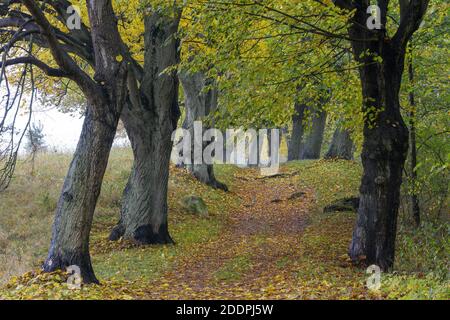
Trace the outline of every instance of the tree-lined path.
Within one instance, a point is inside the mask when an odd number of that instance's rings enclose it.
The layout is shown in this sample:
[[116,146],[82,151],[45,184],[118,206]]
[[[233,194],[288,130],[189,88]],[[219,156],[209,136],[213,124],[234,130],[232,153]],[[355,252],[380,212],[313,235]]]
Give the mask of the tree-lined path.
[[[174,268],[149,285],[143,298],[156,299],[160,298],[171,299],[240,299],[271,298],[296,299],[338,295],[340,291],[332,292],[323,291],[333,285],[330,283],[316,283],[314,277],[304,265],[314,261],[304,261],[312,249],[309,244],[302,241],[304,231],[308,224],[309,215],[316,210],[315,191],[310,188],[300,188],[298,184],[298,172],[290,170],[275,177],[261,177],[257,169],[249,169],[237,174],[232,191],[240,196],[241,202],[238,209],[227,214],[227,223],[218,239],[196,248],[190,255],[186,255]],[[343,263],[342,269],[350,266]],[[363,285],[359,289],[364,290]]]

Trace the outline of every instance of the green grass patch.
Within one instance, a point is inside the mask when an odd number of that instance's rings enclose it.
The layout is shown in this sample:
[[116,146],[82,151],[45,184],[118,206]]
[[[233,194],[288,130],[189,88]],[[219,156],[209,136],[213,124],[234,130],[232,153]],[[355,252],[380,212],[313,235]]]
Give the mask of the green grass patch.
[[221,282],[227,282],[236,281],[240,280],[242,276],[248,272],[252,267],[251,261],[251,257],[247,255],[239,255],[234,257],[228,261],[218,270],[214,274],[214,280]]

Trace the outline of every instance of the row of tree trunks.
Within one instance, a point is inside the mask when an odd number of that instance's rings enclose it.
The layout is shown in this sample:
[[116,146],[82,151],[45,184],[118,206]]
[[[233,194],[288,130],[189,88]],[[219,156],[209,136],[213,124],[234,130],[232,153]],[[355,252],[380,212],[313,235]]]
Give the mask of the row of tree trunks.
[[[201,146],[202,152],[208,144],[201,141],[195,141],[194,130],[194,121],[202,121],[202,127],[204,131],[210,128],[212,120],[207,118],[210,114],[216,110],[218,106],[218,90],[215,88],[214,81],[206,78],[205,74],[201,72],[193,73],[181,72],[179,78],[184,90],[186,117],[183,124],[183,128],[189,131],[191,136],[191,150],[192,154],[191,159],[194,160],[194,152],[196,144]],[[228,191],[228,187],[224,184],[217,180],[214,174],[214,168],[212,164],[192,164],[183,164],[193,175],[197,180],[216,189]]]
[[139,244],[164,244],[173,243],[168,228],[168,211],[167,198],[170,156],[173,144],[171,139],[172,133],[176,128],[180,114],[178,102],[178,92],[179,84],[177,75],[173,72],[166,72],[167,68],[178,64],[180,58],[179,53],[179,42],[176,37],[180,17],[173,19],[156,13],[145,18],[145,51],[144,74],[139,91],[135,94],[130,92],[130,102],[122,114],[122,120],[132,145],[134,160],[133,168],[123,195],[121,213],[118,225],[111,231],[110,240],[117,240],[122,237],[134,241]]
[[304,138],[305,128],[305,118],[308,110],[312,110],[306,104],[295,103],[295,112],[292,118],[293,127],[291,137],[288,146],[288,161],[307,159],[319,159],[323,142],[324,135],[327,117],[327,112],[321,107],[317,110],[314,111],[311,117],[311,129],[308,135]]

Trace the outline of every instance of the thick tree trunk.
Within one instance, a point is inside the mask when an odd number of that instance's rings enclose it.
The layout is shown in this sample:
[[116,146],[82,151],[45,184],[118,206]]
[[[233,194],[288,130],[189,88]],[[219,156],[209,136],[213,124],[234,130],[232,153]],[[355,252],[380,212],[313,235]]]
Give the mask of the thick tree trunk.
[[336,159],[353,160],[354,145],[349,132],[345,129],[341,128],[338,126],[335,131],[333,135],[332,141],[327,152],[324,157],[326,159]]
[[132,146],[134,158],[133,168],[123,195],[121,215],[118,225],[113,229],[110,235],[110,240],[117,240],[122,236],[139,244],[162,244],[173,243],[168,230],[168,213],[167,198],[170,156],[173,144],[171,138],[173,132],[176,128],[180,114],[178,103],[178,78],[174,72],[166,73],[167,68],[176,65],[179,61],[179,43],[175,36],[178,29],[178,19],[163,17],[155,13],[145,19],[145,27],[148,31],[145,35],[145,55],[144,74],[139,92],[130,93],[130,102],[122,114],[122,119]]
[[315,111],[313,116],[311,132],[306,139],[302,154],[301,155],[301,159],[319,159],[320,157],[321,149],[323,141],[325,128],[327,117],[327,112],[321,108],[321,109]]
[[[122,118],[131,142],[135,160],[132,171],[123,195],[120,223],[113,230],[110,237],[111,240],[117,240],[122,236],[126,239],[133,240],[139,244],[161,244],[174,243],[169,234],[167,216],[168,211],[167,204],[167,198],[170,155],[172,148],[171,134],[177,122],[170,122],[170,114],[160,114],[156,118],[152,112],[144,110],[140,112],[126,108],[122,114]],[[161,123],[157,119],[167,119]],[[167,100],[165,103],[170,104]]]
[[[396,232],[400,190],[403,170],[408,148],[408,130],[400,114],[399,93],[404,62],[405,49],[388,41],[382,32],[377,34],[363,29],[355,22],[350,32],[351,38],[359,39],[379,37],[378,41],[356,41],[352,43],[356,59],[365,64],[360,69],[360,75],[364,102],[363,110],[366,114],[363,134],[364,138],[362,154],[362,161],[364,170],[360,190],[360,202],[357,220],[349,250],[349,254],[354,262],[362,262],[368,265],[375,264],[385,271],[392,269],[394,261]],[[362,22],[366,19],[365,10],[358,10],[355,19]],[[374,63],[371,56],[376,55],[381,57],[382,61]],[[362,55],[366,50],[370,51],[372,55]]]
[[[203,131],[211,128],[204,120],[210,113],[217,109],[218,97],[217,89],[213,88],[205,89],[209,86],[214,86],[213,82],[207,79],[203,73],[198,72],[196,73],[180,73],[179,77],[184,90],[185,98],[186,117],[182,127],[190,131],[192,140],[191,149],[194,155],[195,145],[197,144],[201,145],[202,151],[209,144],[202,141],[194,141],[194,121],[203,121]],[[195,164],[194,163],[184,165],[193,174],[196,179],[205,184],[214,188],[228,191],[227,186],[216,179],[214,173],[214,169],[212,164]],[[192,160],[195,158],[191,156]]]
[[[97,200],[100,193],[103,177],[107,166],[110,150],[113,142],[122,108],[125,102],[128,67],[126,61],[118,62],[117,57],[123,53],[121,38],[119,34],[111,1],[105,0],[87,2],[95,60],[95,82],[79,69],[73,66],[74,62],[58,52],[57,46],[53,44],[53,54],[58,64],[63,68],[68,68],[76,82],[85,95],[89,106],[87,110],[79,142],[64,182],[61,195],[58,202],[53,227],[51,244],[47,258],[43,266],[44,271],[49,272],[74,265],[80,268],[83,283],[98,283],[93,270],[89,253],[89,235]],[[31,12],[37,9],[30,4],[26,4]],[[50,46],[53,40],[51,33],[48,34]],[[42,16],[35,13],[35,18],[43,20]],[[44,30],[47,23],[42,23]]]
[[305,112],[307,109],[307,105],[296,102],[295,105],[295,112],[292,117],[293,127],[291,137],[288,146],[288,161],[299,160],[301,159],[301,157],[303,146],[304,124],[304,120]]
[[53,228],[51,244],[47,258],[43,266],[44,271],[49,272],[65,268],[72,265],[80,267],[83,283],[97,283],[91,263],[89,252],[89,236],[96,204],[101,188],[104,173],[106,169],[110,151],[114,138],[119,116],[113,111],[107,116],[98,117],[94,115],[91,107],[88,107],[79,142],[63,186],[61,195],[57,205],[56,214]]
[[388,37],[385,27],[389,10],[387,2],[379,2],[382,6],[377,14],[382,27],[378,29],[365,28],[367,20],[367,8],[370,2],[366,0],[357,2],[335,1],[336,5],[348,9],[356,9],[350,22],[349,35],[352,39],[352,44],[354,57],[361,65],[359,70],[362,86],[364,121],[364,139],[362,157],[364,171],[360,191],[360,202],[357,221],[348,253],[354,262],[365,262],[365,264],[375,264],[385,271],[392,269],[394,263],[396,230],[402,174],[408,149],[408,131],[400,112],[399,94],[404,66],[406,47],[413,34],[419,27],[428,6],[429,0],[407,1],[399,1],[400,11],[400,21],[398,29],[392,38]]

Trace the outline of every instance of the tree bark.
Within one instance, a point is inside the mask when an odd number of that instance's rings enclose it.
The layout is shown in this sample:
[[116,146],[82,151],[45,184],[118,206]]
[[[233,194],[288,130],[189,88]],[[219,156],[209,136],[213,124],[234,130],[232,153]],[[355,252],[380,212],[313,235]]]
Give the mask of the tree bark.
[[[407,10],[402,10],[400,26],[396,34],[392,39],[388,38],[384,30],[369,30],[364,27],[367,17],[365,7],[357,8],[351,24],[349,35],[353,39],[352,44],[355,59],[363,65],[359,68],[364,105],[363,110],[365,117],[363,134],[364,138],[362,154],[362,161],[364,170],[360,190],[360,203],[357,220],[349,250],[349,255],[355,263],[363,263],[367,265],[376,264],[384,271],[390,271],[394,265],[396,232],[402,174],[408,149],[408,129],[403,120],[400,112],[399,93],[404,66],[404,62],[407,42],[414,31],[418,28],[428,1],[412,1],[407,6]],[[385,25],[387,17],[387,7],[382,7],[381,25]],[[382,58],[374,62],[373,56]]]
[[[194,73],[179,73],[179,77],[184,90],[185,98],[186,117],[182,127],[190,131],[192,140],[191,149],[194,153],[194,149],[196,143],[202,144],[202,152],[207,145],[201,141],[194,141],[194,121],[201,121],[217,109],[218,99],[218,93],[217,89],[213,87],[208,89],[209,86],[214,86],[213,81],[206,79],[204,74],[200,72]],[[213,164],[185,164],[186,168],[191,172],[196,179],[203,183],[216,189],[228,191],[228,187],[224,184],[220,182],[215,178]],[[211,127],[205,122],[203,122],[203,131]]]
[[319,110],[315,111],[313,116],[311,132],[306,139],[301,156],[301,159],[319,159],[320,157],[321,149],[323,141],[324,134],[327,117],[327,112],[321,108]]
[[292,117],[293,127],[291,137],[288,146],[288,161],[300,160],[303,148],[304,123],[304,118],[307,107],[305,104],[301,104],[297,102],[295,104],[295,112]]
[[88,107],[80,138],[76,150],[63,186],[61,195],[58,202],[52,234],[52,238],[48,256],[43,266],[44,271],[49,272],[75,265],[80,267],[83,283],[98,283],[93,270],[89,253],[89,236],[95,208],[101,188],[103,177],[105,172],[119,117],[113,110],[107,115],[100,117],[95,115],[91,107]]
[[338,126],[335,131],[333,135],[332,141],[327,152],[324,157],[326,159],[336,159],[353,160],[354,145],[349,132],[345,129],[341,128]]
[[123,53],[123,48],[111,2],[107,0],[98,0],[87,4],[94,48],[95,60],[95,70],[94,81],[76,65],[66,52],[62,51],[57,40],[50,29],[50,25],[43,14],[34,2],[26,1],[27,7],[39,23],[49,42],[52,54],[59,66],[68,72],[83,92],[87,100],[88,106],[81,135],[58,201],[48,256],[43,266],[44,271],[49,272],[75,265],[80,268],[83,283],[98,283],[92,267],[89,252],[89,236],[95,208],[100,191],[109,156],[122,108],[125,102],[126,90],[126,81],[128,70],[127,63],[117,61],[117,57]]
[[144,74],[139,91],[134,93],[130,92],[130,100],[121,117],[132,145],[134,159],[133,168],[123,195],[121,213],[118,225],[114,227],[110,235],[110,240],[117,240],[122,236],[139,244],[168,244],[173,242],[168,229],[168,213],[167,198],[170,156],[173,144],[171,138],[173,132],[176,128],[180,114],[178,102],[178,93],[179,81],[174,71],[166,72],[166,68],[179,64],[179,43],[175,35],[178,29],[179,18],[163,17],[156,13],[145,18],[145,53]]

